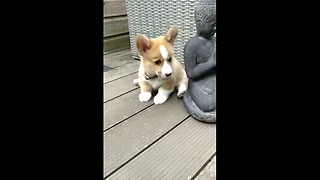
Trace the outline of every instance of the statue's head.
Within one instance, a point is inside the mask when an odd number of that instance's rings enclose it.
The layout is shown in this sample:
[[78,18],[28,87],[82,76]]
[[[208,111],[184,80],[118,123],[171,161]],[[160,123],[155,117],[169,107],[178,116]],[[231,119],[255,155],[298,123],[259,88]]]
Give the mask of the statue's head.
[[195,11],[195,19],[197,31],[199,35],[207,37],[213,36],[216,32],[216,0],[200,0],[199,4],[196,6]]

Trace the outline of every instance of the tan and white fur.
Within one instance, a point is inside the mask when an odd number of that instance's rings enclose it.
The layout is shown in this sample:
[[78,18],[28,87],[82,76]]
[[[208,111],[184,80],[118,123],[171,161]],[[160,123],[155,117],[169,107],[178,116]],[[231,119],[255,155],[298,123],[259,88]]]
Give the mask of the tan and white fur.
[[176,87],[178,90],[177,95],[180,99],[182,97],[188,86],[188,79],[185,71],[179,61],[176,60],[174,56],[174,42],[178,34],[178,30],[177,27],[173,26],[168,31],[165,36],[161,36],[157,38],[151,39],[141,34],[137,34],[136,39],[136,44],[139,54],[141,63],[140,64],[138,75],[138,78],[133,81],[135,84],[139,84],[140,88],[139,100],[142,102],[150,100],[152,95],[152,90],[158,90],[157,94],[154,98],[154,104],[162,104],[167,100],[169,96],[174,90]]

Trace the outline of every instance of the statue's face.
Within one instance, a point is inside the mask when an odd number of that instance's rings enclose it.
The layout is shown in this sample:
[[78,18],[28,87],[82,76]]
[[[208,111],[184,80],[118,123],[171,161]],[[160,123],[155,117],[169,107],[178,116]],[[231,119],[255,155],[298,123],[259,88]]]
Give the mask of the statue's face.
[[207,37],[213,36],[216,32],[216,25],[215,21],[211,21],[209,22],[198,22],[196,26],[197,30],[198,31],[200,35]]

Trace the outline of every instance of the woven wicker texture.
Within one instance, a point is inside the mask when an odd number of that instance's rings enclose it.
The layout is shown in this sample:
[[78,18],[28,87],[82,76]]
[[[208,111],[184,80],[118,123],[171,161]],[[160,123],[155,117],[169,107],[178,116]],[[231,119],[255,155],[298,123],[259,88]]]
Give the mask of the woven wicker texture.
[[150,38],[155,38],[159,36],[165,35],[169,28],[174,25],[178,27],[179,33],[175,42],[175,55],[176,59],[183,63],[183,52],[184,46],[188,40],[192,37],[196,35],[196,28],[194,18],[194,10],[199,1],[200,0],[132,0],[126,0],[126,4],[130,37],[130,40],[132,55],[133,58],[139,58],[137,48],[136,50],[135,38],[136,34],[140,33],[145,35]]

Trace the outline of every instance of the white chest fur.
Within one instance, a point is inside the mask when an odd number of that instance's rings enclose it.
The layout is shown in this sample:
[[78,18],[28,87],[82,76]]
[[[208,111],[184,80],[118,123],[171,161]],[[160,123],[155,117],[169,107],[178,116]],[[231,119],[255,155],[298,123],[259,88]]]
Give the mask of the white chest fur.
[[164,81],[163,79],[159,78],[154,78],[156,79],[151,79],[148,81],[150,85],[151,85],[154,90],[156,90],[161,86]]

